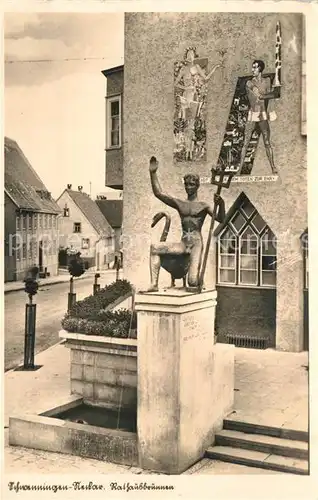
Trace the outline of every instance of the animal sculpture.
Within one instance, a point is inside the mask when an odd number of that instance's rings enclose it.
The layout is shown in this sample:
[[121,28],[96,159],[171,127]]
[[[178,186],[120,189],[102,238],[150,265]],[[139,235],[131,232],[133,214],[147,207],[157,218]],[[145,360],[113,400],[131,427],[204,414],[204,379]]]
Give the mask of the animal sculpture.
[[[175,287],[175,279],[183,279],[183,287],[186,287],[186,277],[189,269],[190,259],[190,253],[185,253],[181,255],[176,255],[168,253],[165,255],[161,255],[161,267],[170,273],[171,279],[171,287]],[[160,242],[165,242],[167,238],[170,229],[171,221],[171,217],[165,212],[158,212],[153,218],[151,226],[153,229],[161,219],[165,218],[165,224],[160,238]]]

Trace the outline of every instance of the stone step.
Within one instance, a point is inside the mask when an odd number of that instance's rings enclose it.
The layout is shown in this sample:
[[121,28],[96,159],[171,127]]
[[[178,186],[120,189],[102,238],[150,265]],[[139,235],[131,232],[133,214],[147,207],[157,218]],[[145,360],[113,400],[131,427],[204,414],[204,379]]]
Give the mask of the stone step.
[[254,467],[281,472],[304,475],[308,475],[308,461],[298,459],[260,452],[225,446],[212,446],[207,449],[205,457],[216,460]]
[[279,427],[275,427],[266,425],[249,422],[242,421],[234,419],[229,418],[224,420],[223,429],[228,430],[238,431],[251,434],[259,434],[276,437],[284,439],[300,441],[307,442],[309,441],[309,434],[307,431],[297,430]]
[[252,434],[229,430],[222,430],[215,435],[215,444],[221,446],[229,446],[235,448],[239,448],[258,451],[271,454],[300,459],[308,460],[308,442],[292,440],[259,434]]

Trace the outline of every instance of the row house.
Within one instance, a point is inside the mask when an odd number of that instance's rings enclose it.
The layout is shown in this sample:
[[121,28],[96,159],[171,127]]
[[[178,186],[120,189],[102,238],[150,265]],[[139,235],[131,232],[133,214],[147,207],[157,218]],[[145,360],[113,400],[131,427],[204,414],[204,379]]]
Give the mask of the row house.
[[58,206],[45,186],[15,141],[6,137],[5,142],[5,233],[4,237],[5,245],[5,281],[23,280],[29,267],[38,266],[41,277],[58,275],[58,218],[60,211]]

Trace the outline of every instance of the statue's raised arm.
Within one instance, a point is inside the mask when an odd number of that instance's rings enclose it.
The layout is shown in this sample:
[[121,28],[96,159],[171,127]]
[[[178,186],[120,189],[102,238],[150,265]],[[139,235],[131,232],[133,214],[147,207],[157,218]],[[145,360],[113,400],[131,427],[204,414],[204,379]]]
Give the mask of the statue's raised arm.
[[157,160],[153,155],[150,160],[149,167],[150,176],[151,180],[151,184],[154,195],[161,201],[167,205],[171,207],[176,209],[178,208],[176,199],[162,192],[162,190],[158,179],[157,172],[159,165],[158,161]]

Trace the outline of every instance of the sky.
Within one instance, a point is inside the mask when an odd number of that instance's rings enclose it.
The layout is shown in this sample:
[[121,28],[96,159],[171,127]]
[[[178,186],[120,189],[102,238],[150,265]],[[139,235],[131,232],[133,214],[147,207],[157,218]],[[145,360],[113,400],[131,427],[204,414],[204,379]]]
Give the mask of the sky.
[[[75,189],[80,185],[94,196],[98,193],[108,191],[105,187],[105,105],[106,79],[100,71],[123,63],[124,49],[124,12],[115,13],[7,13],[4,20],[5,40],[4,46],[5,56],[5,118],[4,129],[5,135],[16,141],[54,198],[59,196],[67,184],[72,184]],[[72,62],[64,59],[77,59]]]

